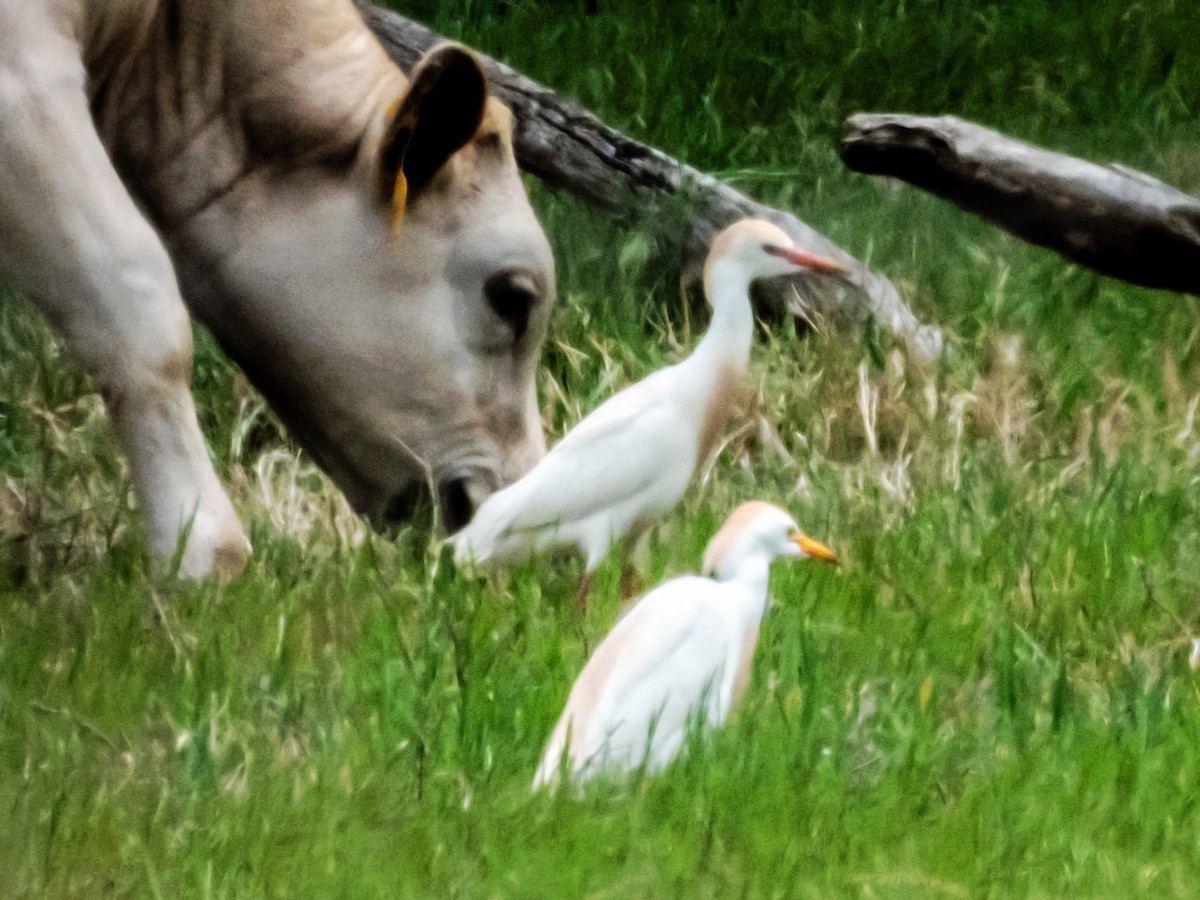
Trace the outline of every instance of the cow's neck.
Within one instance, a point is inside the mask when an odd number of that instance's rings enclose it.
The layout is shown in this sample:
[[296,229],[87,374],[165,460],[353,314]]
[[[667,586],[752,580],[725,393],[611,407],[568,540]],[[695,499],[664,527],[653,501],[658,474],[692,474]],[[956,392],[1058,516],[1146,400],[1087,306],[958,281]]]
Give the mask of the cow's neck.
[[224,202],[245,181],[307,166],[348,166],[354,161],[364,139],[381,126],[382,112],[403,88],[403,77],[380,48],[348,0],[290,0],[286,3],[248,2],[183,3],[178,0],[96,0],[86,5],[83,33],[93,113],[98,129],[124,181],[166,238],[211,204]]

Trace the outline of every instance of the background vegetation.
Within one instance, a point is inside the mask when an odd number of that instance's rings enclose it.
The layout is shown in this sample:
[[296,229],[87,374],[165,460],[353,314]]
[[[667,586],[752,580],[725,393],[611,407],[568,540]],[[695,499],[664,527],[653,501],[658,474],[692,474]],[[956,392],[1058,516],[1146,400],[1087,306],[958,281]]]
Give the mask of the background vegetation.
[[[639,559],[647,581],[695,568],[704,542],[736,502],[757,496],[783,503],[845,559],[840,571],[780,566],[746,704],[731,726],[661,776],[554,797],[527,792],[534,765],[572,679],[619,608],[617,563],[601,569],[586,620],[574,610],[575,561],[539,561],[492,586],[457,578],[416,532],[390,543],[368,535],[203,334],[194,377],[207,435],[257,549],[246,575],[230,587],[154,580],[142,568],[144,542],[99,400],[23,300],[0,298],[0,895],[14,896],[685,897],[1195,896],[1200,850],[1199,537],[1195,483],[1200,476],[1200,365],[1195,300],[1138,289],[1074,268],[919,193],[845,172],[835,154],[842,118],[856,110],[954,112],[1035,142],[1102,161],[1117,159],[1199,192],[1200,5],[1175,1],[861,2],[424,0],[398,7],[579,99],[605,119],[800,216],[895,279],[921,315],[946,327],[951,349],[935,366],[920,366],[883,334],[764,330],[753,353],[757,397],[713,471],[658,531]],[[612,222],[530,182],[530,192],[557,252],[561,289],[540,383],[546,421],[555,436],[611,391],[688,352],[703,324],[678,308],[673,266],[638,210]]]

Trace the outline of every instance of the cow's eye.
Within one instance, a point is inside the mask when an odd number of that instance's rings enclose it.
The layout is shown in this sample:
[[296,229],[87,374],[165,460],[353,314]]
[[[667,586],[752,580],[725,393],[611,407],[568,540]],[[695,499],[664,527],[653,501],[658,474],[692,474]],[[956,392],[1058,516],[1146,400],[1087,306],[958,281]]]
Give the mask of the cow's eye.
[[515,341],[519,341],[527,330],[531,312],[539,297],[536,280],[528,272],[514,271],[504,271],[492,276],[485,282],[484,289],[485,298],[489,306],[512,330]]

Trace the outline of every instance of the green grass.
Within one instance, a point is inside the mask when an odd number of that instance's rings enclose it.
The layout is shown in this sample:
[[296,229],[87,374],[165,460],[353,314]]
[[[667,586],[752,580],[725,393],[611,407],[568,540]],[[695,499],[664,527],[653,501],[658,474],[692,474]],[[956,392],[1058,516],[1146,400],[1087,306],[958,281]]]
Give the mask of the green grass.
[[[1103,161],[1117,159],[1200,193],[1198,7],[1191,3],[725,2],[578,4],[484,0],[458,4],[412,3],[407,10],[582,100],[606,119],[797,214],[895,279],[922,317],[946,327],[952,349],[932,367],[908,358],[887,334],[764,332],[753,353],[758,396],[712,474],[657,530],[639,562],[647,581],[695,568],[705,541],[736,502],[756,496],[781,502],[845,560],[839,571],[780,565],[746,703],[729,726],[660,776],[554,796],[528,794],[533,767],[573,678],[618,611],[618,564],[602,567],[586,620],[572,606],[579,564],[564,558],[529,563],[492,586],[459,577],[415,532],[390,543],[368,535],[203,335],[195,377],[206,433],[257,549],[246,575],[230,586],[160,582],[143,569],[144,540],[100,402],[22,300],[0,300],[0,895],[19,897],[454,897],[1037,897],[1192,896],[1200,849],[1200,674],[1189,666],[1192,636],[1200,634],[1200,435],[1192,426],[1200,384],[1195,300],[1133,288],[1068,265],[913,190],[895,190],[843,170],[835,154],[841,119],[858,109],[959,113],[1024,138]],[[687,352],[702,326],[677,309],[673,265],[644,215],[611,222],[531,182],[530,191],[559,259],[561,292],[540,379],[545,417],[555,435],[620,386]]]

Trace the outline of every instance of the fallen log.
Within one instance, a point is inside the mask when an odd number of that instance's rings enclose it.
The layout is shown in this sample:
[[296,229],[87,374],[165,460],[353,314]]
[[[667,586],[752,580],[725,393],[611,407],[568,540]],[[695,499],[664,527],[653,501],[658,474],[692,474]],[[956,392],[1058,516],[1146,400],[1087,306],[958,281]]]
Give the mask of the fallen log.
[[[478,54],[496,96],[512,108],[515,123],[514,146],[519,165],[552,187],[565,190],[589,204],[620,214],[632,207],[668,211],[684,200],[688,207],[689,233],[683,236],[682,289],[690,293],[698,285],[703,261],[712,236],[727,224],[749,215],[773,221],[805,248],[831,257],[851,271],[851,284],[804,276],[778,280],[755,291],[755,301],[772,314],[785,310],[808,325],[821,318],[861,323],[870,318],[899,334],[916,354],[928,360],[940,355],[943,340],[939,328],[921,323],[901,298],[894,285],[791,214],[760,204],[724,183],[611,128],[577,104],[488,56]],[[427,48],[444,39],[429,29],[390,10],[359,0],[364,18],[395,62],[407,71]],[[679,218],[668,214],[662,217],[667,223]]]
[[841,145],[841,156],[847,167],[863,173],[896,177],[943,198],[1002,227],[1024,240],[1055,250],[1072,261],[1136,284],[1200,295],[1200,200],[1143,173],[1116,164],[1105,166],[1046,150],[952,116],[924,117],[893,114],[858,114],[847,120],[847,133]]

